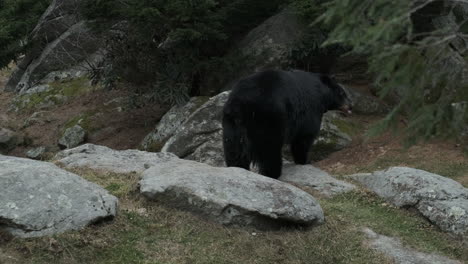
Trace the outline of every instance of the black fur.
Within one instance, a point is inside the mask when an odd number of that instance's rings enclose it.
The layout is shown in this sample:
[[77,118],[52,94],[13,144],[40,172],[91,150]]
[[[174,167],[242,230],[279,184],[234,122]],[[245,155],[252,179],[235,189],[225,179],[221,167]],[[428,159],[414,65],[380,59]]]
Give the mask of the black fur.
[[251,162],[259,166],[260,174],[277,179],[281,174],[282,164],[282,144],[290,144],[295,164],[307,164],[309,160],[307,154],[311,145],[319,132],[323,113],[329,110],[338,109],[349,101],[342,87],[329,77],[324,75],[299,71],[286,71],[272,70],[254,74],[243,79],[235,84],[223,110],[223,141],[226,165],[244,168],[248,170]]

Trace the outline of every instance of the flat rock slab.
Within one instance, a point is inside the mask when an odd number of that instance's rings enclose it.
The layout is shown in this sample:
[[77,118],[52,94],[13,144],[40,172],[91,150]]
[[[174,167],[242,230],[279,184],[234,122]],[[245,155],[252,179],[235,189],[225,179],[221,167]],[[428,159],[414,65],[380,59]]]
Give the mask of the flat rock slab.
[[104,146],[90,144],[86,144],[72,149],[62,151],[57,154],[54,159],[56,161],[67,168],[85,168],[108,171],[118,173],[140,173],[155,164],[168,161],[177,157],[170,153],[154,153],[136,150],[114,150]]
[[61,169],[50,163],[0,155],[0,228],[16,236],[23,237],[34,237],[50,235],[70,230],[77,230],[103,219],[115,217],[118,203],[117,198],[109,194],[106,190],[95,184],[87,181],[76,175]]
[[291,185],[238,168],[219,168],[191,161],[179,159],[157,164],[144,172],[140,185],[140,192],[148,198],[160,201],[166,205],[176,208],[193,212],[211,220],[225,225],[246,226],[252,226],[262,229],[275,229],[285,225],[296,224],[307,226],[324,223],[323,211],[317,201],[309,194]]
[[320,169],[310,165],[306,165],[284,164],[282,175],[279,180],[310,188],[318,192],[322,195],[326,197],[331,197],[335,195],[351,191],[357,187],[354,185],[334,178],[324,171]]
[[386,170],[365,174],[358,174],[349,176],[397,207],[413,207],[417,209],[427,218],[445,231],[457,234],[464,234],[468,233],[468,189],[463,187],[460,183],[448,178],[421,170],[404,167],[393,167]]
[[416,251],[416,250],[404,247],[401,242],[398,238],[389,237],[378,234],[367,228],[366,227],[363,231],[369,239],[368,243],[371,248],[378,251],[392,259],[396,264],[461,264],[462,262],[450,259],[447,257],[434,254],[428,254]]

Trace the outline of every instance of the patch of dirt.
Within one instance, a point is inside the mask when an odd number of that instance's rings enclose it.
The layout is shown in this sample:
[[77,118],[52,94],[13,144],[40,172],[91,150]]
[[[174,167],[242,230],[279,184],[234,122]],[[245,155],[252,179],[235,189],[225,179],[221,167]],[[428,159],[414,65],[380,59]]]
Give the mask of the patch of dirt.
[[15,95],[11,93],[3,91],[7,76],[3,75],[0,79],[0,125],[10,128],[23,136],[27,146],[20,146],[7,154],[15,156],[24,156],[29,149],[40,146],[48,146],[54,151],[58,150],[57,142],[68,122],[85,114],[90,120],[92,129],[88,135],[87,142],[106,146],[115,149],[132,149],[137,148],[145,136],[152,131],[157,123],[168,109],[158,104],[147,104],[139,107],[131,105],[132,87],[115,90],[96,90],[81,96],[69,99],[68,101],[49,110],[46,109],[41,121],[25,127],[24,123],[34,112],[20,113],[8,112],[9,106]]
[[[366,139],[363,133],[354,137],[351,145],[340,151],[333,153],[325,159],[314,163],[314,165],[334,175],[347,175],[355,173],[366,173],[385,169],[392,166],[407,166],[425,170],[455,179],[465,186],[468,186],[468,163],[467,154],[458,142],[450,141],[434,140],[417,144],[408,148],[402,144],[403,138],[389,132],[376,138]],[[352,119],[368,128],[382,117],[373,117],[357,116]]]

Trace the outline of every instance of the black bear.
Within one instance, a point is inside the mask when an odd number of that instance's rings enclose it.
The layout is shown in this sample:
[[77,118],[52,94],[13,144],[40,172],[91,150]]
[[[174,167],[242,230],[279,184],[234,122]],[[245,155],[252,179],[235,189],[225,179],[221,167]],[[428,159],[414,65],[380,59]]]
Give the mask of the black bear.
[[323,115],[326,111],[338,109],[349,112],[351,103],[344,89],[332,79],[326,75],[301,71],[268,70],[251,75],[239,81],[235,84],[223,109],[223,142],[226,165],[230,167],[240,167],[248,170],[251,162],[257,165],[261,174],[273,178],[280,178],[282,167],[282,144],[290,144],[292,154],[295,164],[307,164],[309,160],[307,155],[310,147],[319,132]]

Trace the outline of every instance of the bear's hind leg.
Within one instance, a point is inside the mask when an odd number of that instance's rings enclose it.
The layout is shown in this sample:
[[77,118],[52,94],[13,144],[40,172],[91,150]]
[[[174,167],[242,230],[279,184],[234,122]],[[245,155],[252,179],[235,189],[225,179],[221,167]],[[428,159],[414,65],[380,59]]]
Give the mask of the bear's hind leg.
[[[270,128],[266,130],[259,129],[255,135],[249,135],[249,141],[251,142],[252,160],[259,168],[259,173],[265,176],[277,179],[281,176],[282,166],[282,158],[283,134],[283,130],[280,126],[276,128]],[[266,133],[257,133],[260,131],[264,131]]]
[[259,173],[265,176],[271,177],[272,178],[277,179],[281,176],[282,168],[282,159],[281,152],[276,151],[275,153],[270,153],[265,157],[263,157],[261,161],[258,162],[259,169]]
[[294,161],[296,164],[300,164],[302,165],[310,163],[310,161],[308,153],[311,146],[315,137],[313,136],[299,136],[295,138],[294,138],[291,144],[291,151]]
[[223,144],[226,166],[229,167],[239,167],[244,169],[249,170],[250,165],[251,161],[249,157],[248,150],[248,143],[246,137],[245,128],[239,125],[236,125],[233,119],[225,115],[222,122],[223,130]]

